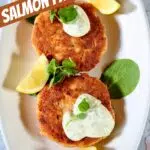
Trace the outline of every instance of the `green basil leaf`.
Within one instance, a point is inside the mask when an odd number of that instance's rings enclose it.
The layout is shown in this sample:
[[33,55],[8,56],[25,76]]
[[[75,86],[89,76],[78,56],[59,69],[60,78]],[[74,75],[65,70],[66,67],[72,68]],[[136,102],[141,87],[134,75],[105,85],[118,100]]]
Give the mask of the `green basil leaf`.
[[76,67],[76,63],[71,59],[66,59],[62,62],[62,66],[66,68],[75,68]]
[[50,18],[52,24],[56,16],[56,10],[51,10],[50,13]]
[[77,117],[77,118],[81,120],[85,119],[87,115],[85,113],[81,113],[75,116]]
[[47,69],[48,71],[48,73],[52,74],[56,74],[55,73],[57,69],[58,64],[57,63],[55,59],[52,59],[49,64]]
[[90,108],[89,104],[86,100],[86,98],[84,98],[78,106],[78,108],[81,112],[85,112],[88,111],[89,107]]
[[38,15],[35,15],[26,19],[29,23],[34,24],[34,22],[36,18]]
[[137,85],[139,81],[140,77],[140,71],[138,66],[133,60],[127,59],[120,59],[115,61],[103,72],[101,79],[108,87],[109,92],[112,99],[118,99],[128,95],[132,92],[133,92]]
[[68,23],[74,20],[75,18],[76,20],[77,14],[78,16],[77,11],[74,7],[75,6],[67,6],[69,7],[61,8],[59,9],[58,13],[60,20],[64,23]]

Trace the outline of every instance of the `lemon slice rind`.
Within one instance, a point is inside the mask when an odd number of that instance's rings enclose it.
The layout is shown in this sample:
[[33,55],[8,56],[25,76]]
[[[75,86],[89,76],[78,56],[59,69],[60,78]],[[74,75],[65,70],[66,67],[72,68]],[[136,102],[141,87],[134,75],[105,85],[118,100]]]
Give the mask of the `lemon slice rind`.
[[32,71],[28,73],[26,77],[20,82],[16,89],[16,91],[26,94],[33,94],[39,92],[45,85],[49,77],[49,72],[48,74],[47,69],[48,61],[45,55],[41,55],[38,60],[36,64],[33,67]]
[[120,4],[115,0],[88,0],[89,3],[93,4],[93,6],[95,6],[102,14],[109,15],[114,13],[120,8]]

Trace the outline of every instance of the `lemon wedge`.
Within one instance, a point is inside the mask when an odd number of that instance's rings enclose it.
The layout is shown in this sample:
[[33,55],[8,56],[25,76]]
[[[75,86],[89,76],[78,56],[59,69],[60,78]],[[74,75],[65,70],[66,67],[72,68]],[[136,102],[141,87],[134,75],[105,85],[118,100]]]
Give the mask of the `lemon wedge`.
[[48,61],[45,55],[41,55],[34,66],[31,72],[29,73],[28,74],[19,84],[16,89],[19,92],[27,94],[33,94],[39,92],[45,85],[48,80],[49,76],[48,72],[47,71]]
[[88,0],[88,2],[92,4],[99,10],[100,10],[101,13],[104,14],[108,15],[111,14],[115,13],[120,7],[120,4],[115,0]]
[[97,148],[93,146],[89,147],[83,148],[80,148],[80,150],[97,150]]

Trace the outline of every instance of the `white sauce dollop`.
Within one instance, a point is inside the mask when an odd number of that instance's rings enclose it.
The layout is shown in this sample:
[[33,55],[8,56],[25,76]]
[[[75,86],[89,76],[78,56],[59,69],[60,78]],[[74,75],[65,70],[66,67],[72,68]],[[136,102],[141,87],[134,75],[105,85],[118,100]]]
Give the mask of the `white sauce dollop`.
[[86,118],[82,120],[80,119],[75,120],[71,121],[69,124],[67,123],[71,120],[72,112],[65,112],[63,116],[63,121],[62,123],[64,131],[67,137],[73,141],[78,141],[86,137],[96,138],[109,136],[113,129],[115,125],[115,122],[111,114],[101,103],[101,101],[92,96],[88,94],[81,94],[77,99],[75,104],[74,105],[73,110],[73,114],[76,115],[82,112],[78,109],[78,105],[81,103],[84,98],[88,98],[87,99],[88,104],[89,102],[90,108],[86,113],[87,114]]
[[79,6],[75,5],[73,6],[76,8],[78,15],[76,19],[68,23],[67,24],[63,23],[63,28],[65,32],[71,36],[76,37],[80,37],[85,35],[89,32],[91,27],[90,26],[90,22],[88,17],[84,10]]

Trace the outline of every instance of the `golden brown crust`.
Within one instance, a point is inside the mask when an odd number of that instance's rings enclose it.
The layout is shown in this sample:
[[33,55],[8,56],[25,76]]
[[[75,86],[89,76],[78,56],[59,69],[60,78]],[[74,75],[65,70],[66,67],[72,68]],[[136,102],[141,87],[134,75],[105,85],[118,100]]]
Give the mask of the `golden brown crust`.
[[90,78],[87,74],[83,74],[80,76],[72,77],[67,79],[62,83],[58,85],[54,86],[50,89],[49,89],[47,85],[39,94],[38,97],[38,117],[40,125],[41,133],[46,136],[55,141],[64,145],[65,146],[69,146],[73,147],[74,146],[83,147],[92,145],[100,141],[106,137],[100,138],[85,138],[79,141],[75,142],[67,138],[62,127],[62,121],[63,113],[69,110],[71,111],[74,103],[79,95],[83,93],[87,93],[92,95],[101,100],[102,104],[110,111],[113,117],[114,117],[114,112],[112,108],[109,94],[106,86],[99,80],[95,78],[91,77]]
[[101,55],[105,52],[107,45],[107,41],[103,25],[101,23],[100,19],[96,14],[96,8],[94,8],[91,4],[85,3],[81,3],[83,4],[79,4],[85,11],[87,14],[90,20],[91,25],[91,29],[89,33],[84,36],[79,38],[73,37],[70,36],[63,31],[62,24],[57,20],[55,20],[52,24],[50,21],[49,16],[49,12],[46,12],[42,13],[36,18],[34,27],[33,28],[32,37],[32,41],[33,45],[39,54],[40,54],[44,53],[49,59],[53,58],[58,59],[56,60],[60,62],[64,59],[71,58],[77,63],[77,69],[80,71],[88,71],[92,69],[99,62],[100,58]]

